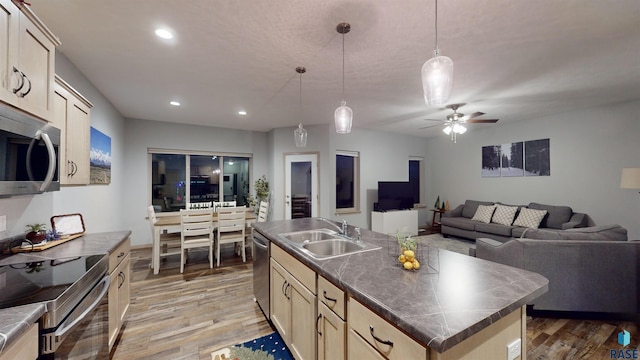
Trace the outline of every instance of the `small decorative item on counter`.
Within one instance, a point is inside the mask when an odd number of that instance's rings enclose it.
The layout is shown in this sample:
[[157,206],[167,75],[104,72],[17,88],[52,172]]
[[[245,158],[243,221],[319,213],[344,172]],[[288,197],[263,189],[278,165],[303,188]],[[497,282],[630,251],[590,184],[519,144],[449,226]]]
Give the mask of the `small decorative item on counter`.
[[445,203],[445,209],[446,211],[450,210],[448,199]]
[[436,201],[434,205],[434,207],[435,209],[439,209],[440,207],[440,197],[438,196]]
[[400,255],[398,256],[398,260],[405,270],[418,270],[420,267],[420,263],[417,255],[418,249],[418,245],[417,240],[410,235],[403,232],[399,230],[396,234],[396,238],[400,249]]
[[46,240],[49,241],[59,240],[61,234],[57,231],[54,229],[55,230],[51,230],[46,233]]
[[34,223],[36,224],[31,224],[25,225],[28,231],[25,237],[33,243],[39,243],[46,239],[46,225],[44,224]]

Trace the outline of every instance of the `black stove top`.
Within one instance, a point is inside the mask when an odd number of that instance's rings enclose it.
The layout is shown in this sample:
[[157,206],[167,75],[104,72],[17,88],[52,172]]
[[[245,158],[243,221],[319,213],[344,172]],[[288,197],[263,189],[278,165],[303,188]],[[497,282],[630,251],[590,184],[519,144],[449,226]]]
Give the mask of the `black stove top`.
[[[54,301],[62,297],[65,292],[71,292],[72,285],[80,283],[82,278],[92,273],[96,276],[101,276],[106,272],[105,255],[89,255],[62,259],[36,261],[0,266],[0,309],[29,304]],[[89,289],[93,285],[89,283]],[[78,288],[72,291],[77,292]]]

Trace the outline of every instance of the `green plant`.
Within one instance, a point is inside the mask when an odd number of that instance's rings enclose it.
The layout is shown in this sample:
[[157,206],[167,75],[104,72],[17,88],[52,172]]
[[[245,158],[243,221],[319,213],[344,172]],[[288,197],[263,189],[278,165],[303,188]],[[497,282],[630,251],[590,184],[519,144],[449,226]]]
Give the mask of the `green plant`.
[[411,237],[411,236],[412,235],[407,233],[405,228],[401,229],[398,229],[395,236],[398,243],[402,250],[411,250],[415,251],[417,247],[417,241],[416,239]]
[[262,175],[260,178],[255,181],[254,186],[255,196],[248,199],[249,205],[253,207],[257,206],[262,201],[268,198],[269,194],[269,184],[266,178],[266,175]]
[[46,230],[47,229],[46,224],[43,224],[36,223],[32,224],[27,224],[26,227],[28,231],[29,232],[38,233]]

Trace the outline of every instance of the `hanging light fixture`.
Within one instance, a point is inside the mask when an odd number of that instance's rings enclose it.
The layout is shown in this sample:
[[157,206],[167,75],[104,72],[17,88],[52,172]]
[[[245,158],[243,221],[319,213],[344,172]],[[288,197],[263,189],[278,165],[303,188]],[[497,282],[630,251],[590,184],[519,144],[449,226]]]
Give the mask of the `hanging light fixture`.
[[440,55],[440,51],[438,47],[437,26],[437,0],[435,0],[435,42],[434,57],[425,62],[422,68],[421,72],[425,103],[428,105],[443,105],[449,98],[452,86],[453,76],[453,63],[450,57]]
[[350,23],[341,23],[337,25],[337,32],[343,35],[342,40],[342,99],[341,106],[336,109],[334,114],[335,122],[336,132],[340,134],[345,134],[350,133],[352,125],[353,112],[350,107],[346,106],[346,102],[344,99],[344,73],[345,75],[344,66],[345,62],[344,51],[344,35],[350,31]]
[[[306,147],[307,143],[307,131],[303,127],[302,123],[300,122],[297,129],[294,130],[294,138],[296,147]],[[297,67],[295,71],[299,74],[300,82],[300,93],[299,104],[300,112],[299,110],[300,115],[298,116],[302,117],[302,74],[306,72],[306,67]]]

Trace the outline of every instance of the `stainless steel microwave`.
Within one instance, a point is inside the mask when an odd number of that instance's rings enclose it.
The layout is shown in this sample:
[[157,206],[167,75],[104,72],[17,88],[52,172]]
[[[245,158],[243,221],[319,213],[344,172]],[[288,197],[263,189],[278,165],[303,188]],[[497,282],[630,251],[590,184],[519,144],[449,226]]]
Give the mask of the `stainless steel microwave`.
[[35,194],[50,191],[56,191],[60,189],[58,169],[60,139],[61,135],[60,130],[50,124],[27,115],[4,105],[0,104],[0,198],[14,195]]

